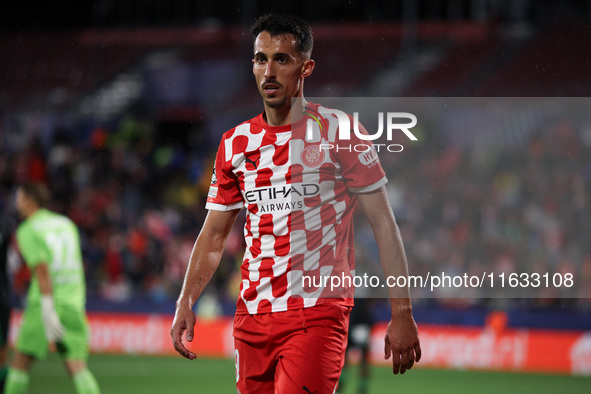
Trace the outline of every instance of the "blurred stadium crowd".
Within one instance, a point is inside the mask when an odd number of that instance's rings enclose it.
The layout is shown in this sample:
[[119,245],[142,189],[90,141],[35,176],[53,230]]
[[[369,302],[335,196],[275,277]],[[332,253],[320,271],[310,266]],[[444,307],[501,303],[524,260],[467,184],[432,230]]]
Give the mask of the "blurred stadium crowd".
[[[54,193],[54,209],[71,217],[81,229],[90,305],[141,309],[141,304],[171,312],[180,288],[191,249],[206,213],[204,206],[216,147],[223,131],[261,111],[254,83],[248,75],[250,40],[241,26],[225,29],[209,28],[152,31],[87,31],[63,33],[5,33],[0,40],[3,50],[11,59],[2,65],[0,96],[3,110],[0,114],[0,211],[12,213],[15,187],[26,180],[46,181]],[[453,274],[494,272],[571,272],[576,277],[576,298],[567,301],[580,308],[589,309],[591,294],[591,225],[591,121],[557,118],[527,130],[523,137],[501,144],[477,144],[489,139],[473,130],[474,145],[463,146],[438,129],[423,129],[424,140],[399,154],[380,155],[389,179],[390,196],[403,235],[412,274],[441,271]],[[500,28],[495,21],[475,24],[460,22],[453,24],[419,23],[411,48],[400,24],[316,26],[318,71],[307,83],[310,95],[491,96],[589,96],[591,89],[590,57],[579,51],[591,37],[588,23]],[[243,249],[242,223],[237,223],[228,241],[228,247],[208,291],[213,302],[208,313],[233,313],[239,282],[238,269]],[[107,96],[123,86],[122,77],[127,75],[140,85],[115,111],[92,97]],[[358,261],[375,261],[377,253],[369,227],[360,225],[356,231]],[[562,291],[538,288],[524,293],[528,305],[564,304]],[[16,296],[23,297],[28,274],[21,268],[15,275]],[[475,293],[459,303],[500,303],[499,299],[486,301]],[[336,55],[355,49],[349,63]],[[400,65],[412,56],[415,62],[411,69]],[[93,104],[107,108],[100,114],[93,112]],[[417,305],[434,301],[419,297]]]
[[[396,156],[382,155],[382,160],[395,159],[385,165],[390,176],[392,203],[401,228],[411,266],[411,273],[426,274],[444,271],[449,275],[481,276],[485,273],[551,273],[572,273],[576,279],[575,288],[523,288],[517,295],[524,298],[523,305],[577,304],[588,308],[591,288],[591,251],[586,240],[591,234],[587,218],[590,211],[591,151],[591,129],[588,120],[582,124],[561,117],[537,127],[519,141],[499,144],[486,142],[483,134],[476,138],[478,146],[462,147],[441,139],[435,133],[425,132],[425,145]],[[501,288],[498,282],[493,290],[448,288],[434,292],[423,290],[416,291],[414,296],[440,296],[464,298],[463,304],[488,302],[492,305],[504,305],[504,301],[469,297],[505,297],[508,290]],[[580,299],[566,302],[555,298],[575,296]]]
[[[179,291],[193,243],[204,218],[204,197],[208,189],[212,161],[173,146],[154,146],[152,121],[130,115],[120,122],[117,129],[108,130],[98,127],[90,132],[89,138],[80,138],[80,130],[56,130],[49,128],[47,133],[32,132],[25,125],[25,130],[4,132],[1,153],[2,211],[12,210],[14,187],[23,182],[33,180],[46,182],[51,188],[53,195],[52,209],[67,214],[80,226],[90,297],[95,296],[112,301],[125,301],[135,297],[169,302],[172,296]],[[25,282],[16,281],[16,288],[22,294]],[[221,269],[219,275],[227,278],[230,273]]]

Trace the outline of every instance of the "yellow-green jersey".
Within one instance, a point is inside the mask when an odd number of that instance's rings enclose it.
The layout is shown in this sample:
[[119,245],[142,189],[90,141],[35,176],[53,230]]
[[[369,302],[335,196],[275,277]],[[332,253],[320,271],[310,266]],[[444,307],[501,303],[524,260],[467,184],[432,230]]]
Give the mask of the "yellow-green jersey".
[[[82,260],[78,228],[69,218],[46,209],[40,209],[24,221],[18,227],[16,235],[20,251],[27,265],[34,274],[34,267],[42,263],[47,263],[50,275],[54,300],[57,305],[69,306],[78,309],[84,309],[86,300],[86,291],[83,265]],[[29,306],[39,304],[41,295],[38,281],[33,274],[26,301]]]

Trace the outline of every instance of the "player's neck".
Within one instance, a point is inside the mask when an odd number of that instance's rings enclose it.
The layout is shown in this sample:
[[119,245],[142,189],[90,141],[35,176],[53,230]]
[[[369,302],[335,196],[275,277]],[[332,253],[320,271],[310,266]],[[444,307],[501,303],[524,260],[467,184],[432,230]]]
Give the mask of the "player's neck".
[[265,104],[265,111],[264,115],[266,123],[270,126],[275,127],[288,125],[296,122],[301,119],[306,102],[303,97],[297,97],[302,100],[298,100],[293,104],[290,102],[280,108],[271,108]]
[[32,216],[42,208],[38,207],[31,207],[25,212],[24,217],[26,219],[30,218]]

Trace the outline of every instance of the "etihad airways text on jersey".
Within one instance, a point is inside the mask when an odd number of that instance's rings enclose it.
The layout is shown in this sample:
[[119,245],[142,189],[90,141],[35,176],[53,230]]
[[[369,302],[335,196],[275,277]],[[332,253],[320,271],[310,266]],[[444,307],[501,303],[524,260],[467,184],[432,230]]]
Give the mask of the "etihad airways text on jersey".
[[259,202],[271,202],[274,200],[281,200],[289,198],[294,199],[308,197],[312,197],[318,195],[320,191],[319,185],[315,184],[289,184],[280,186],[259,188],[245,191],[244,196],[247,202],[253,204]]

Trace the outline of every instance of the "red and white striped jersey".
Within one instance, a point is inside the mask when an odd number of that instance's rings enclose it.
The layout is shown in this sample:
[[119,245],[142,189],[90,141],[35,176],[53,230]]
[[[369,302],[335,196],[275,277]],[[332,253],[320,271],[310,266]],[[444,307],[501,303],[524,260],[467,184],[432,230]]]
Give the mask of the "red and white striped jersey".
[[[225,211],[246,207],[246,220],[244,230],[246,248],[241,269],[242,280],[237,307],[237,314],[277,312],[311,306],[329,301],[352,306],[353,288],[347,288],[334,291],[309,285],[331,275],[350,276],[354,270],[353,213],[357,193],[376,190],[387,182],[378,157],[370,141],[362,141],[352,134],[351,140],[335,143],[338,127],[337,118],[326,117],[324,122],[314,122],[305,116],[294,125],[274,127],[267,125],[262,114],[228,131],[223,135],[216,157],[215,165],[206,205],[206,209]],[[319,109],[317,104],[308,103],[307,110],[317,114]],[[312,128],[313,138],[304,139],[307,124]],[[303,281],[305,276],[316,277],[315,282]]]

